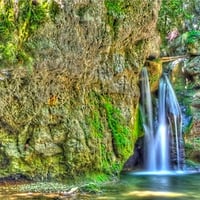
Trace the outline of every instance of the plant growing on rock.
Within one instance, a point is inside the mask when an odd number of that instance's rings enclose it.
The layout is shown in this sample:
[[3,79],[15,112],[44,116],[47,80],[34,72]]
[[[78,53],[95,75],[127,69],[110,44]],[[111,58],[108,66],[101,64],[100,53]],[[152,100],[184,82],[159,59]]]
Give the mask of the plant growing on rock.
[[119,19],[123,17],[125,13],[123,7],[124,1],[122,0],[105,0],[105,5],[107,9],[108,22],[111,27],[113,29],[113,33],[114,39],[117,35],[117,32],[119,23]]
[[162,2],[160,11],[159,16],[158,27],[162,37],[165,38],[167,34],[172,28],[177,27],[179,30],[179,25],[180,27],[182,23],[181,19],[183,19],[184,12],[183,7],[183,0],[163,0]]
[[60,0],[58,4],[57,1],[36,1],[30,0],[24,1],[22,0],[16,1],[2,1],[0,4],[0,59],[1,67],[9,66],[14,64],[27,65],[27,64],[31,65],[33,61],[31,56],[29,52],[31,44],[28,43],[29,38],[40,28],[42,24],[49,20],[53,20],[53,19],[61,6]]
[[186,33],[186,44],[190,44],[194,43],[198,40],[200,39],[200,31],[196,30],[193,30]]

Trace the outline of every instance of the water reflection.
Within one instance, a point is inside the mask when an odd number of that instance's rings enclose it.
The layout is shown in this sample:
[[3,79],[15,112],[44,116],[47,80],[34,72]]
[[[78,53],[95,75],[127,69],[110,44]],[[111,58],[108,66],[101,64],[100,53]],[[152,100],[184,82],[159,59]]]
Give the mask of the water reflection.
[[169,188],[171,183],[170,184],[170,180],[169,177],[165,176],[167,177],[159,177],[159,180],[158,177],[150,177],[150,181],[153,188],[152,189],[156,188],[154,187],[157,186],[157,190],[159,189],[163,191],[165,191],[166,188]]
[[120,182],[114,186],[108,186],[104,188],[105,192],[103,196],[95,198],[95,196],[91,199],[104,199],[101,197],[105,196],[109,200],[113,199],[120,200],[164,200],[194,200],[200,199],[200,195],[198,192],[200,185],[199,178],[199,174],[191,175],[181,175],[177,176],[173,175],[169,175],[157,176],[153,175],[145,176],[123,175]]
[[71,196],[61,196],[53,194],[39,194],[33,193],[27,194],[23,193],[19,194],[12,193],[9,196],[7,192],[0,191],[0,199],[9,200],[23,200],[27,199],[34,200],[61,200],[59,199],[66,200],[189,200],[200,200],[199,188],[200,188],[199,174],[179,175],[162,175],[158,176],[154,175],[135,175],[127,174],[121,176],[121,179],[118,183],[112,184],[102,187],[102,192],[97,194],[88,194]]
[[132,192],[128,192],[130,193],[123,194],[123,196],[136,197],[134,196],[145,198],[152,197],[150,198],[155,197],[166,197],[171,198],[180,197],[187,196],[187,195],[182,193],[168,192],[151,191],[134,191]]

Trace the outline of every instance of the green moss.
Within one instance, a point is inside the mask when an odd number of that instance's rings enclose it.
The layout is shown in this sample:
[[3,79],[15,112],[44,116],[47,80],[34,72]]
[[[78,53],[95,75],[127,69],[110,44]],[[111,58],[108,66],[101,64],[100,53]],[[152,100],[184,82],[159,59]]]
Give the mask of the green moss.
[[200,31],[194,30],[184,33],[184,36],[182,37],[186,38],[186,44],[192,44],[199,40],[200,38]]
[[122,15],[123,13],[124,15],[124,11],[123,6],[124,0],[105,0],[105,5],[107,9],[109,15],[111,15],[115,17],[118,17]]
[[135,142],[138,138],[139,137],[143,136],[143,135],[142,120],[140,110],[138,105],[137,107],[135,116],[134,125],[133,131],[135,140]]
[[[101,188],[102,184],[106,184],[105,183],[110,181],[110,177],[108,175],[101,173],[90,173],[88,174],[84,177],[84,183],[85,182],[88,184],[81,184],[80,189],[81,192],[93,193],[100,192],[101,190]],[[79,186],[81,182],[83,182],[83,181],[80,181],[79,182]]]
[[113,37],[115,38],[117,37],[117,33],[119,26],[119,20],[125,15],[124,4],[124,0],[105,0],[105,6],[107,9],[108,24],[109,24],[112,29],[113,33]]
[[106,96],[100,95],[96,93],[91,93],[89,98],[91,99],[89,104],[91,108],[91,112],[88,114],[87,119],[90,129],[91,137],[95,138],[95,142],[97,147],[95,155],[95,163],[93,169],[104,173],[111,174],[118,174],[121,170],[124,163],[131,154],[133,150],[134,134],[135,134],[128,125],[120,110],[112,104],[112,100]]
[[102,123],[99,104],[98,96],[96,96],[96,94],[92,92],[92,93],[89,94],[89,103],[91,112],[86,116],[87,123],[89,124],[90,130],[91,135],[86,138],[88,140],[87,143],[90,139],[90,137],[94,137],[95,139],[96,144],[97,148],[97,152],[95,154],[96,160],[96,164],[95,168],[97,169],[101,169],[104,168],[103,165],[102,161],[104,160],[104,146],[100,143],[102,143],[101,141],[103,137],[104,127]]
[[126,124],[125,126],[125,121],[119,109],[112,105],[111,100],[107,98],[105,98],[104,101],[104,106],[106,111],[107,117],[108,126],[111,131],[113,139],[113,145],[116,156],[124,159],[127,158],[131,151],[133,147],[133,144],[130,144],[130,141],[132,141],[132,134],[130,129]]
[[92,136],[93,140],[93,144],[95,141],[96,151],[94,157],[95,155],[95,162],[93,166],[93,170],[95,170],[109,174],[112,173],[111,167],[112,165],[112,152],[108,152],[108,147],[104,144],[103,140],[104,140],[106,130],[102,111],[101,100],[101,96],[96,94],[97,93],[92,92],[89,96],[89,103],[91,112],[86,117],[86,119],[89,125],[90,129],[90,135],[88,138],[88,143],[91,139]]
[[28,41],[31,36],[36,33],[39,27],[47,21],[53,19],[58,11],[58,5],[55,5],[52,1],[48,3],[49,2],[44,1],[41,3],[33,4],[32,0],[26,0],[28,1],[19,0],[17,7],[17,11],[15,5],[13,1],[8,1],[8,3],[1,3],[0,6],[0,67],[3,66],[3,67],[12,65],[16,64],[23,65],[27,65],[31,66],[33,64],[33,60],[30,54],[30,50],[27,46]]
[[33,180],[62,180],[63,177],[66,177],[66,170],[65,165],[62,165],[61,162],[63,158],[61,155],[46,157],[42,155],[37,155],[35,152],[29,153],[28,152],[24,154],[19,154],[19,156],[18,157],[14,156],[9,156],[9,166],[6,167],[8,168],[3,169],[2,167],[1,171],[0,176],[8,176],[11,174],[15,174],[17,173],[25,176]]

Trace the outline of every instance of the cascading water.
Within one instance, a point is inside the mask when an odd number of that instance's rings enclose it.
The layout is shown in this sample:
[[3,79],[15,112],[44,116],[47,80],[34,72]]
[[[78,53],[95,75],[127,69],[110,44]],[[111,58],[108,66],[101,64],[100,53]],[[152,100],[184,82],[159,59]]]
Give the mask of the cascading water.
[[158,123],[157,127],[154,127],[158,130],[154,132],[153,119],[153,113],[150,89],[147,70],[148,69],[144,68],[141,74],[141,107],[144,131],[145,132],[144,141],[144,159],[145,167],[147,171],[168,171],[172,169],[181,170],[184,164],[184,153],[182,131],[182,117],[180,107],[177,100],[175,93],[169,80],[166,74],[161,77],[159,85],[158,110],[157,115]]
[[175,170],[180,170],[183,168],[184,162],[185,157],[183,140],[182,131],[182,115],[180,107],[174,91],[170,82],[167,76],[168,75],[164,75],[164,78],[166,82],[167,86],[166,95],[167,93],[166,100],[166,106],[167,110],[166,117],[168,118],[169,128],[169,132],[171,140],[170,141],[170,155],[172,166],[177,169]]
[[156,163],[157,163],[156,169],[158,170],[165,171],[169,170],[169,137],[167,124],[166,107],[166,96],[167,86],[166,82],[162,77],[159,84],[159,95],[158,100],[159,98],[158,107],[158,127],[157,132],[155,138],[155,150],[157,153],[157,159]]
[[150,87],[149,82],[148,73],[146,68],[143,68],[141,74],[142,72],[141,85],[141,104],[142,104],[141,108],[144,131],[145,131],[144,144],[144,152],[145,158],[144,156],[145,164],[145,168],[148,170],[152,171],[156,170],[155,156],[154,143],[154,139],[153,120],[153,115],[152,104]]

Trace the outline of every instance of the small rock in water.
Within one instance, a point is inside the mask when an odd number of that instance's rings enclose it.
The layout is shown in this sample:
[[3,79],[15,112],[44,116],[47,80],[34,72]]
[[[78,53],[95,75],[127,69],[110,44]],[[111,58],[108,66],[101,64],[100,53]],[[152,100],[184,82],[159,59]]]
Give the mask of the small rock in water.
[[62,194],[66,196],[71,195],[78,191],[78,187],[73,187],[75,188],[72,188],[68,191],[63,192]]

